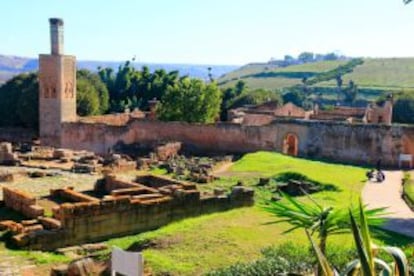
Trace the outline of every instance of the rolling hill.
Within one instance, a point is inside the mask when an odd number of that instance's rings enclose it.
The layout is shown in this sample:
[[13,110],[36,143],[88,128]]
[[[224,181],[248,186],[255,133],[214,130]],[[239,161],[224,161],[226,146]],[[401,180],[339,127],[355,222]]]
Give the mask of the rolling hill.
[[[273,67],[269,64],[249,64],[229,73],[218,79],[219,83],[222,87],[227,87],[232,86],[239,80],[245,80],[251,89],[262,88],[274,90],[281,89],[301,83],[304,75],[311,77],[317,74],[332,70],[346,63],[346,60],[339,61],[324,61],[290,66],[281,68]],[[353,72],[343,76],[343,82],[345,86],[351,79],[357,84],[359,88],[386,91],[398,90],[414,88],[414,58],[365,58],[363,64],[356,67]],[[329,81],[316,84],[317,87],[336,87],[336,81]]]

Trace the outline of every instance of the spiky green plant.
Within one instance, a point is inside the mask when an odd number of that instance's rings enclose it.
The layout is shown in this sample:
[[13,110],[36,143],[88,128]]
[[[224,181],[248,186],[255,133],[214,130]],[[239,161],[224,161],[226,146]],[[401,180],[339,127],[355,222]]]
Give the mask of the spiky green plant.
[[[324,207],[319,204],[309,195],[306,197],[310,200],[306,202],[301,202],[287,194],[281,193],[283,201],[266,201],[262,208],[278,218],[278,220],[269,223],[279,223],[286,222],[293,226],[284,232],[285,234],[299,228],[308,229],[312,235],[318,232],[320,250],[324,255],[326,252],[326,244],[328,236],[333,234],[350,233],[350,223],[348,213],[346,209],[339,209],[332,207]],[[376,209],[371,209],[366,211],[367,217],[367,223],[372,226],[379,226],[384,223],[385,208],[378,208]],[[351,213],[356,214],[358,213],[358,208],[353,208]]]
[[[376,276],[378,271],[380,275],[409,276],[409,272],[408,263],[405,255],[402,250],[396,247],[390,247],[386,246],[380,247],[373,244],[370,235],[367,214],[360,199],[358,210],[359,225],[351,208],[349,211],[349,216],[351,224],[351,228],[359,258],[350,262],[342,273],[338,273],[330,264],[318,246],[314,242],[307,229],[306,232],[319,263],[320,267],[322,267],[322,272],[324,276],[343,275],[351,275]],[[376,258],[377,253],[382,250],[386,252],[392,256],[393,262],[389,264],[380,259]]]

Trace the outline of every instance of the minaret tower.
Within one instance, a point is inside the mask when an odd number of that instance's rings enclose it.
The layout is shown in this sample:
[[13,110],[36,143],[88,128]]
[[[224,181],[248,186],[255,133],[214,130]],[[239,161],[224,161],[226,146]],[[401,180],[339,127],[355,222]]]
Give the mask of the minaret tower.
[[51,46],[51,54],[43,54],[39,55],[39,136],[42,144],[59,147],[61,143],[61,123],[75,121],[77,117],[76,114],[76,60],[75,56],[64,55],[64,51],[63,20],[56,18],[49,19],[50,24]]

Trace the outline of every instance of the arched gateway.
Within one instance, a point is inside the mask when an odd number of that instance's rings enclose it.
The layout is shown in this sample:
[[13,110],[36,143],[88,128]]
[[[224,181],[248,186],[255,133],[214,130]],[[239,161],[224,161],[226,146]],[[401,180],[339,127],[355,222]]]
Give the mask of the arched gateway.
[[289,155],[293,156],[297,156],[298,154],[298,140],[299,142],[297,135],[296,135],[292,133],[288,133],[285,137],[283,141],[283,153]]

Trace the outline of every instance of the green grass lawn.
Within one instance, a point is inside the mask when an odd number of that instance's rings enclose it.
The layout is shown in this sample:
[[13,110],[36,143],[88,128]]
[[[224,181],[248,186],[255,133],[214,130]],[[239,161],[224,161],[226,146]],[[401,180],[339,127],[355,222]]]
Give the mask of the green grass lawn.
[[[152,241],[152,246],[143,251],[146,262],[157,275],[166,272],[176,275],[195,275],[204,273],[213,269],[230,265],[237,262],[249,262],[260,257],[260,250],[265,247],[280,244],[290,240],[307,247],[308,243],[302,230],[298,230],[289,234],[282,234],[289,226],[285,224],[266,224],[276,219],[256,206],[249,208],[244,208],[187,219],[168,225],[157,230],[141,234],[107,241],[109,244],[127,248],[135,244],[140,244],[146,241]],[[314,180],[335,185],[340,190],[335,192],[326,191],[313,195],[317,200],[325,205],[345,208],[352,203],[356,203],[364,183],[364,169],[353,166],[340,165],[289,157],[280,154],[267,152],[259,152],[246,155],[234,164],[227,176],[216,182],[203,186],[205,190],[217,187],[230,188],[236,181],[241,180],[247,185],[254,185],[260,177],[272,176],[287,171],[299,172]],[[331,236],[327,243],[338,246],[349,247],[353,244],[350,235]],[[395,235],[385,235],[377,237],[377,241],[401,245],[407,244],[411,240]],[[257,190],[257,199],[267,195]]]
[[405,195],[405,199],[410,206],[414,207],[414,181],[412,173],[406,173],[404,177],[404,179],[403,194]]

